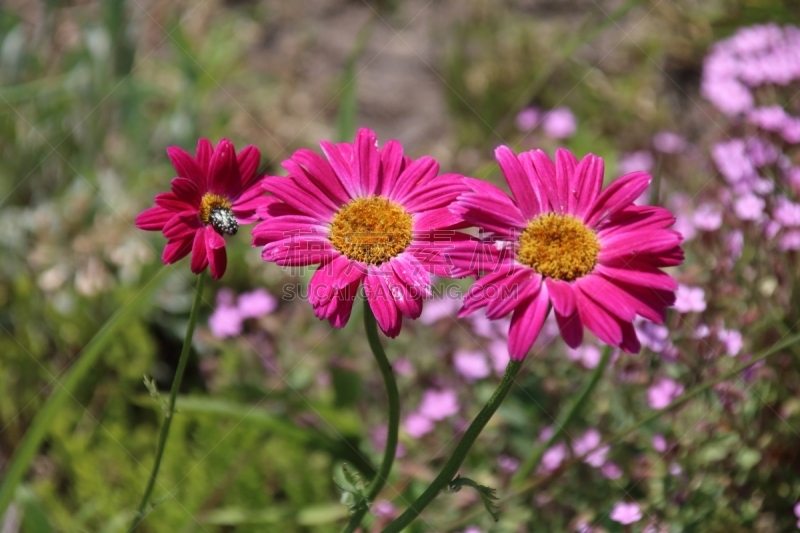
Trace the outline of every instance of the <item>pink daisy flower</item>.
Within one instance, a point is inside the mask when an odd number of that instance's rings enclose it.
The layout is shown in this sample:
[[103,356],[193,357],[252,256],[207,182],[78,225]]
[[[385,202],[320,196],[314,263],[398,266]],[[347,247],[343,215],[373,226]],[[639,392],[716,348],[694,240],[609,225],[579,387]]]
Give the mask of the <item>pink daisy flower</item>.
[[179,147],[168,147],[167,152],[178,176],[171,181],[171,191],[155,195],[155,205],[138,215],[135,222],[138,228],[151,231],[161,231],[168,241],[162,255],[163,264],[172,264],[191,253],[191,269],[197,275],[209,265],[213,278],[220,279],[225,272],[227,261],[224,236],[236,235],[239,224],[249,224],[256,220],[256,208],[270,201],[257,184],[264,178],[256,175],[261,153],[255,146],[247,146],[237,155],[231,142],[224,138],[214,148],[208,139],[199,139],[195,158]]
[[[309,150],[298,150],[282,164],[290,174],[286,177],[273,177],[263,182],[263,188],[279,200],[260,209],[258,215],[263,221],[253,229],[253,246],[264,246],[262,258],[282,266],[319,265],[309,283],[309,299],[318,318],[327,320],[339,329],[347,323],[359,287],[363,282],[366,297],[382,331],[391,338],[400,333],[402,316],[416,319],[421,315],[423,298],[431,296],[431,274],[451,277],[466,275],[469,271],[457,267],[456,262],[469,263],[470,237],[451,229],[463,225],[462,219],[447,208],[466,189],[459,174],[438,175],[439,165],[431,156],[413,160],[404,156],[401,143],[392,140],[379,149],[376,134],[368,129],[360,129],[354,143],[320,143],[326,159]],[[468,256],[459,260],[459,250]]]
[[603,190],[603,160],[590,153],[579,162],[568,150],[557,149],[555,163],[540,149],[517,155],[503,145],[494,152],[512,193],[513,199],[493,185],[474,179],[464,178],[472,190],[460,196],[453,210],[467,221],[491,233],[491,238],[481,245],[487,255],[493,254],[494,266],[470,288],[459,316],[465,316],[485,306],[487,318],[498,319],[513,312],[509,329],[509,354],[515,360],[523,359],[536,339],[552,306],[561,334],[568,345],[574,349],[582,343],[584,325],[605,343],[633,353],[641,349],[632,322],[637,315],[660,324],[665,318],[666,308],[674,303],[677,283],[659,268],[681,264],[683,257],[680,233],[667,229],[676,219],[665,208],[632,204],[651,182],[651,176],[644,172],[628,173]]

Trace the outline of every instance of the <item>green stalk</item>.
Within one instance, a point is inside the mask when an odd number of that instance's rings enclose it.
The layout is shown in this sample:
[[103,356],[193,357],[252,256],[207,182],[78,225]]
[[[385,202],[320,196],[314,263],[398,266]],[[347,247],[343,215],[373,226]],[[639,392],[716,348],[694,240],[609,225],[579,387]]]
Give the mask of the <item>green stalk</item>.
[[490,398],[470,425],[451,456],[439,474],[423,493],[405,512],[386,527],[382,533],[398,533],[409,524],[434,500],[441,490],[447,487],[456,475],[467,454],[481,432],[498,408],[509,392],[522,365],[522,361],[511,360],[508,364],[500,383]]
[[365,300],[364,309],[364,324],[369,344],[382,374],[388,397],[389,411],[388,429],[386,445],[382,462],[376,475],[368,486],[366,500],[354,513],[343,531],[347,533],[352,533],[359,527],[371,503],[377,496],[383,488],[390,473],[396,454],[400,413],[399,395],[392,368],[381,345],[375,316],[368,303]]
[[176,398],[189,357],[191,343],[199,309],[202,302],[202,294],[206,273],[205,269],[198,277],[194,300],[191,310],[178,365],[171,389],[167,409],[164,414],[165,418],[161,430],[158,442],[154,465],[146,488],[136,513],[129,528],[129,532],[133,532],[141,522],[145,515],[145,510],[156,481],[166,444],[175,409]]
[[164,268],[150,280],[136,297],[125,307],[107,321],[79,355],[68,370],[63,380],[56,382],[57,386],[42,408],[36,415],[32,423],[14,452],[4,472],[0,490],[0,516],[3,516],[14,495],[15,489],[25,474],[31,462],[35,456],[57,413],[66,404],[85,376],[93,369],[104,348],[113,337],[114,333],[124,324],[139,313],[143,304],[149,300],[149,296],[160,284],[168,273],[168,269]]
[[554,430],[552,435],[543,445],[535,447],[512,478],[512,486],[517,486],[538,466],[544,453],[564,434],[566,428],[585,403],[598,383],[610,360],[611,347],[607,346],[604,350],[600,361],[578,395],[568,409],[561,412],[554,424]]

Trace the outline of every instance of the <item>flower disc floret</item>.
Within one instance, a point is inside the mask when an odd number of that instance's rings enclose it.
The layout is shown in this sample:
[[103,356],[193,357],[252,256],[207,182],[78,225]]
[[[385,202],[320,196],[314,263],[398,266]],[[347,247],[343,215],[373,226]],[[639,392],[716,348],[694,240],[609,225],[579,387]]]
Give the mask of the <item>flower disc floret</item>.
[[596,234],[575,216],[549,213],[531,220],[520,236],[517,256],[518,260],[544,276],[558,280],[571,281],[589,274],[597,263],[600,246]]
[[356,198],[344,206],[334,215],[330,228],[330,240],[334,248],[352,260],[374,265],[379,265],[402,253],[412,243],[412,216],[398,204],[382,196]]
[[231,209],[231,204],[226,198],[220,195],[211,193],[205,193],[201,200],[201,205],[199,211],[199,217],[204,224],[209,224],[211,220],[210,220],[212,211],[216,209]]

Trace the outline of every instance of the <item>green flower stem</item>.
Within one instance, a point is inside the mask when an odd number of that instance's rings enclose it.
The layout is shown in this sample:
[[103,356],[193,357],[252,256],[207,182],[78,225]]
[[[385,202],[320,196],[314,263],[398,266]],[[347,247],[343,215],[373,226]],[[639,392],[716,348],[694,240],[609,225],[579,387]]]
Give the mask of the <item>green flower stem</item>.
[[456,475],[467,454],[481,432],[498,408],[509,392],[522,365],[522,361],[511,360],[508,364],[500,383],[495,391],[468,428],[451,456],[439,474],[423,493],[405,512],[386,527],[382,533],[398,533],[409,524],[434,500],[441,490],[447,487]]
[[535,447],[512,478],[512,486],[518,486],[539,464],[543,455],[564,433],[566,428],[585,403],[598,383],[610,360],[611,348],[607,346],[604,350],[600,361],[578,395],[568,409],[561,412],[554,424],[554,430],[552,435],[543,445]]
[[399,394],[392,368],[381,345],[376,320],[368,302],[364,303],[364,324],[369,344],[382,374],[388,397],[389,410],[388,431],[383,460],[376,475],[367,488],[367,500],[353,514],[344,530],[347,533],[352,533],[360,526],[364,516],[369,509],[369,505],[377,496],[383,488],[390,473],[396,454],[400,413]]
[[[615,444],[623,440],[640,428],[653,422],[662,416],[676,409],[695,397],[709,390],[718,384],[727,381],[761,361],[776,353],[800,342],[800,334],[796,334],[777,343],[772,347],[747,362],[743,363],[720,375],[691,389],[680,396],[667,406],[639,420],[600,443],[599,447]],[[501,499],[497,504],[504,504],[518,497],[529,493],[541,487],[547,482],[580,462],[595,450],[590,450],[581,457],[573,457],[565,462],[557,472],[531,480],[510,492],[507,496]],[[484,509],[481,509],[461,517],[456,521],[440,528],[447,531],[457,529],[467,524],[482,513]]]
[[[56,385],[40,411],[36,414],[31,425],[14,451],[0,481],[0,516],[3,516],[8,506],[13,499],[16,488],[23,478],[40,447],[58,413],[67,404],[86,376],[96,368],[96,363],[104,353],[104,349],[114,338],[114,334],[131,319],[137,317],[149,299],[149,295],[158,287],[168,273],[168,269],[162,268],[127,305],[122,308],[103,325],[94,337],[76,357],[64,374],[63,379],[55,381]],[[9,335],[9,331],[0,326]]]
[[191,310],[178,365],[171,388],[166,412],[158,441],[154,465],[148,483],[137,511],[129,528],[129,532],[133,532],[141,522],[144,517],[146,507],[154,487],[162,459],[175,409],[175,405],[177,396],[188,360],[195,326],[202,299],[203,288],[206,274],[206,269],[198,277],[193,304]]

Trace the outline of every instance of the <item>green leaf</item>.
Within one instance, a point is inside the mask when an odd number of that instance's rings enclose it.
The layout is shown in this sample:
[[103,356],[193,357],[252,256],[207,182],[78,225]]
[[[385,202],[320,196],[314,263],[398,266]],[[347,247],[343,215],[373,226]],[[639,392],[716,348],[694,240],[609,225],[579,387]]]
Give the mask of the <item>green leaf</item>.
[[205,513],[199,517],[199,523],[226,526],[231,526],[249,524],[276,524],[287,518],[287,513],[286,509],[274,508],[259,510],[244,509],[237,507],[226,508],[218,509]]
[[[335,457],[349,462],[365,475],[370,476],[375,474],[375,467],[358,452],[357,443],[347,437],[354,437],[358,423],[354,418],[338,410],[312,405],[313,411],[326,421],[326,426],[331,425],[340,438],[335,439],[317,429],[300,427],[286,418],[256,406],[222,399],[198,396],[177,396],[176,409],[184,414],[201,414],[233,417],[237,422],[256,424],[288,440],[310,448],[323,450]],[[139,405],[153,405],[151,398],[144,396],[133,397],[133,402]]]
[[476,490],[487,511],[496,523],[499,519],[499,509],[496,504],[498,499],[495,489],[487,486],[481,485],[471,479],[459,476],[451,481],[448,487],[452,492],[458,492],[462,487],[467,486]]
[[22,511],[22,516],[21,531],[24,533],[52,533],[52,529],[47,518],[47,514],[35,494],[28,487],[20,486],[16,493],[16,499]]
[[367,485],[357,472],[348,469],[346,464],[340,463],[334,470],[333,482],[342,492],[340,502],[348,507],[350,513],[353,513],[364,505],[368,503],[367,494]]
[[341,505],[333,504],[326,504],[307,507],[299,511],[296,520],[297,524],[301,526],[317,526],[335,522],[347,517],[347,510],[343,509]]
[[157,386],[153,378],[148,378],[146,375],[142,378],[144,383],[151,396],[158,401],[161,407],[163,413],[166,415],[168,411],[168,406],[164,398],[158,391]]

